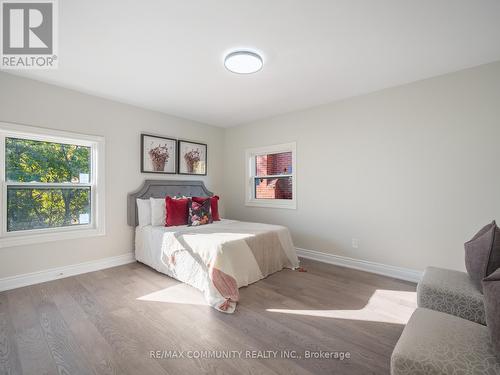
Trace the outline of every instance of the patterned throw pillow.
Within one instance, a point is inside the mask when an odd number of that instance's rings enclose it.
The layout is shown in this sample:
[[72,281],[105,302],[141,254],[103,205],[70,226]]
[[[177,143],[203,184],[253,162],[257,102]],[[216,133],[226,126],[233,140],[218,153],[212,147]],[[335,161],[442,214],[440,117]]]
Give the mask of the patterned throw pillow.
[[213,221],[220,221],[221,219],[219,213],[218,206],[219,196],[216,195],[209,198],[205,197],[192,197],[193,201],[198,202],[196,203],[201,203],[206,199],[210,199],[211,203],[211,212]]
[[209,198],[200,203],[194,201],[190,198],[188,203],[189,211],[188,222],[188,226],[197,226],[212,223],[213,221],[211,213],[211,202]]

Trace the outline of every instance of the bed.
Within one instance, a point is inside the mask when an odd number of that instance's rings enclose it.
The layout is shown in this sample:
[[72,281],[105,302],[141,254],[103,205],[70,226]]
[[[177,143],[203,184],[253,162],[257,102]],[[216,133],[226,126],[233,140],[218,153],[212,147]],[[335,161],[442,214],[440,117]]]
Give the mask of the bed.
[[288,229],[283,226],[223,219],[210,224],[198,226],[138,226],[136,199],[160,198],[177,195],[205,197],[214,196],[207,190],[202,181],[164,180],[146,180],[142,187],[128,196],[128,224],[135,227],[135,254],[137,261],[145,264],[160,272],[192,286],[202,291],[209,305],[222,312],[233,313],[239,298],[239,288],[251,284],[285,268],[296,269],[299,263]]

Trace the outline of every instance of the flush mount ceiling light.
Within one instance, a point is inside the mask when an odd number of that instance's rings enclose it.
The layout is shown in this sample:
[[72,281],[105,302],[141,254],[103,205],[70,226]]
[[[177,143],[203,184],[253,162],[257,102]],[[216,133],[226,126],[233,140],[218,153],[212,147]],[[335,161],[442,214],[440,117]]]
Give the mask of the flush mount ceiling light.
[[229,53],[225,58],[224,61],[225,68],[234,73],[243,74],[249,74],[254,73],[262,69],[263,65],[263,61],[261,56],[254,52],[243,50],[240,50]]

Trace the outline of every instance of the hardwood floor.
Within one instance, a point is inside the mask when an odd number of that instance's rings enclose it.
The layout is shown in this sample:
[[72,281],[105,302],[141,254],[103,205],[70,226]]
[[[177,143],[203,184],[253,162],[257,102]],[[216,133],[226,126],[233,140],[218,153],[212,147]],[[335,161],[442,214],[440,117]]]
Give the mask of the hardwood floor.
[[[388,374],[390,354],[415,306],[415,284],[384,277],[302,259],[302,264],[309,272],[284,270],[248,287],[240,289],[241,301],[234,315],[223,314],[201,303],[197,292],[192,293],[186,286],[139,263],[109,269],[0,293],[0,374],[152,374]],[[348,352],[351,358],[337,359],[306,359],[306,352]],[[233,355],[233,358],[164,358],[169,351],[195,357],[201,355]],[[250,358],[259,354],[258,350],[279,352],[259,352],[272,358]],[[186,291],[177,302],[178,289]],[[298,358],[282,358],[287,355]]]

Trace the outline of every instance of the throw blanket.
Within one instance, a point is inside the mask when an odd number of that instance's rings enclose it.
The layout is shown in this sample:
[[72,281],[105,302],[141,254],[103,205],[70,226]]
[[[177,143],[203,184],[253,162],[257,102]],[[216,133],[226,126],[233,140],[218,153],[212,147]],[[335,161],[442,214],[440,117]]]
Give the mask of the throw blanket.
[[[168,232],[164,234],[162,246],[162,260],[175,275],[176,255],[182,251],[187,251],[199,266],[202,282],[197,282],[198,287],[202,290],[208,303],[219,311],[230,313],[234,312],[239,296],[238,288],[257,281],[284,268],[298,268],[299,262],[287,227],[273,225],[226,220],[222,222],[195,227],[184,227],[174,232]],[[199,281],[200,275],[196,275]]]

